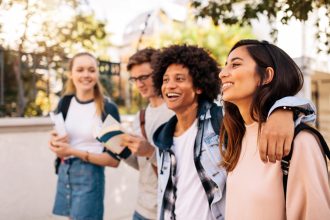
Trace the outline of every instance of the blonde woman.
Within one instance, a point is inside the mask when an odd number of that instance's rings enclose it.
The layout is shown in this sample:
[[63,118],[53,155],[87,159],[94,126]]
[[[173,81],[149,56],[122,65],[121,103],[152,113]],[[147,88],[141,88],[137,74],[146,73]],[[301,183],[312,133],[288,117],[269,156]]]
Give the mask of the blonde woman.
[[69,75],[64,96],[60,101],[58,107],[58,112],[62,112],[65,119],[65,126],[67,135],[61,137],[54,131],[51,133],[50,148],[61,160],[59,167],[57,189],[53,213],[57,215],[67,216],[71,219],[77,219],[82,220],[86,219],[103,220],[103,205],[105,180],[104,173],[104,166],[110,166],[114,167],[118,166],[119,160],[114,156],[105,151],[103,146],[94,138],[95,126],[101,125],[102,119],[106,114],[110,114],[119,121],[120,120],[118,110],[115,104],[111,102],[103,96],[103,90],[99,80],[98,62],[94,56],[89,53],[78,53],[69,61]]

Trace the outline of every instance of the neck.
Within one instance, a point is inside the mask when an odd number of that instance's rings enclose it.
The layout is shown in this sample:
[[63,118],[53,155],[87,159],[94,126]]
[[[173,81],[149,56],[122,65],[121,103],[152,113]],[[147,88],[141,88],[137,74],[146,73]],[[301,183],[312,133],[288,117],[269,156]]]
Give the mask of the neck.
[[77,98],[81,101],[88,101],[94,99],[94,94],[93,90],[87,92],[83,91],[77,91],[75,95],[76,95]]
[[251,124],[256,121],[254,120],[253,120],[250,114],[250,107],[251,103],[241,103],[237,105],[238,108],[243,119],[245,124],[247,125]]
[[164,103],[163,99],[159,96],[156,96],[149,98],[149,102],[151,107],[157,107]]
[[176,114],[178,121],[175,130],[174,136],[179,136],[185,132],[193,123],[196,120],[198,107],[198,103],[197,102],[193,104],[193,105],[181,112],[177,113]]

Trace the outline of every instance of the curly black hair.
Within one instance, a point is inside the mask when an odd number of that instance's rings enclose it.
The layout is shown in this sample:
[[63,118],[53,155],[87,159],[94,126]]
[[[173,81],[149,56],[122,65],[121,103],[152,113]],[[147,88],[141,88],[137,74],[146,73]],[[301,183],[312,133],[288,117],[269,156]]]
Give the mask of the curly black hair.
[[189,70],[189,73],[192,78],[194,87],[202,90],[202,92],[198,98],[199,102],[205,100],[212,102],[216,99],[220,92],[220,81],[218,75],[220,71],[218,64],[204,49],[197,46],[191,45],[173,45],[162,49],[157,55],[153,57],[152,62],[152,67],[154,71],[153,78],[154,86],[157,93],[161,96],[161,89],[163,82],[163,77],[168,67],[172,64],[180,64]]

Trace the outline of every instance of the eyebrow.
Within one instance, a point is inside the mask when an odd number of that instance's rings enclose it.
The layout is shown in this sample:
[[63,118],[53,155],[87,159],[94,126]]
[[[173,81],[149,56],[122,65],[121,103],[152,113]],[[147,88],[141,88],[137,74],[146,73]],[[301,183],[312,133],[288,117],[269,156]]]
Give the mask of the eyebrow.
[[[243,61],[243,59],[239,57],[235,57],[231,59],[231,63],[232,62],[236,60],[240,60]],[[225,64],[226,66],[227,64],[227,60]]]

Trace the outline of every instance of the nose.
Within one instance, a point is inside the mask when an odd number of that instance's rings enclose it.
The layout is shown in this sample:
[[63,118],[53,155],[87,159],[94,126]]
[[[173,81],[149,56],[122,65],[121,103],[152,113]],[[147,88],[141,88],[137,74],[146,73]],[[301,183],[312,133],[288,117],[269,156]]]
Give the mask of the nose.
[[87,70],[85,71],[83,71],[83,76],[85,77],[89,77],[90,76],[90,72]]
[[226,68],[225,67],[223,68],[222,69],[219,74],[219,77],[221,81],[222,79],[223,78],[229,75],[229,74]]
[[175,88],[177,84],[176,84],[175,80],[173,80],[169,79],[167,83],[165,85],[166,88],[169,89]]

